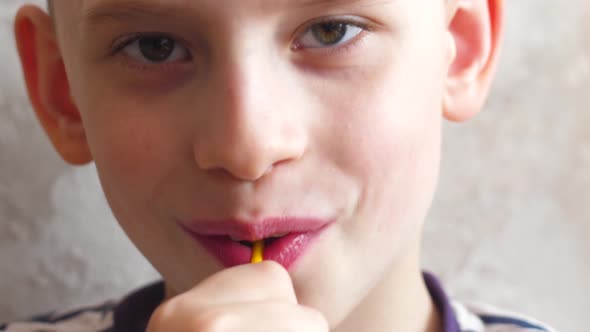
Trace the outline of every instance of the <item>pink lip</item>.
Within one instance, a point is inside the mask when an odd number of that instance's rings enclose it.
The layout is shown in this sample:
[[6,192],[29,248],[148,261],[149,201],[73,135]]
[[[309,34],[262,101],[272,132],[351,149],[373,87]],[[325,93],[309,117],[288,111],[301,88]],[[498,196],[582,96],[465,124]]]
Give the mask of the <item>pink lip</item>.
[[266,246],[264,252],[264,259],[276,261],[288,269],[303,255],[313,242],[332,222],[327,220],[308,218],[269,218],[259,222],[242,222],[238,220],[205,220],[180,223],[181,228],[188,233],[211,254],[227,267],[249,263],[253,251],[249,246],[233,241],[230,237],[252,242],[268,238],[276,234],[288,233],[287,235],[275,240]]

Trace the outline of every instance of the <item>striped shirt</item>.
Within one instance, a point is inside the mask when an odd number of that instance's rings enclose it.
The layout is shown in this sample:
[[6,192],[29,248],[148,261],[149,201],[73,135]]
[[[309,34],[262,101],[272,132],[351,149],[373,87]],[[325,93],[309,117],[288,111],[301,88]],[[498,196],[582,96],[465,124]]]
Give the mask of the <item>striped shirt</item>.
[[[56,312],[32,318],[25,321],[0,324],[0,332],[144,332],[152,312],[161,302],[164,297],[164,282],[156,282],[132,293],[120,301],[109,301],[96,306],[83,308],[65,312]],[[424,273],[424,278],[430,294],[442,318],[444,332],[555,332],[553,329],[531,318],[485,305],[467,304],[449,299],[437,279],[431,273]]]

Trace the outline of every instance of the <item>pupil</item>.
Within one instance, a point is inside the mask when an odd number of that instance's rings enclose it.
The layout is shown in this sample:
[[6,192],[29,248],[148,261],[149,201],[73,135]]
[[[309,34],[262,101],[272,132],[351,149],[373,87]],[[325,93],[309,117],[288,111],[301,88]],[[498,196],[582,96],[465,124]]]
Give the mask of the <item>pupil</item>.
[[318,24],[312,27],[312,32],[314,36],[320,42],[325,45],[331,45],[337,43],[343,39],[347,31],[347,24],[343,23],[331,22],[324,23]]
[[139,40],[139,45],[142,55],[147,59],[153,62],[160,62],[164,61],[169,58],[174,50],[175,45],[175,41],[169,38],[161,37],[146,37]]

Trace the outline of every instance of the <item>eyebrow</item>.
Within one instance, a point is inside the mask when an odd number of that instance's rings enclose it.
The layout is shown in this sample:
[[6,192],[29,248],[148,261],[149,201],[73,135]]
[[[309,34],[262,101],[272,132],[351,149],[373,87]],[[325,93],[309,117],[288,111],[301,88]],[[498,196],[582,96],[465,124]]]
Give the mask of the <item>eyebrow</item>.
[[[99,4],[83,10],[81,17],[82,21],[92,25],[96,25],[115,21],[119,21],[167,16],[170,17],[186,15],[186,9],[178,5],[174,5],[157,2],[151,3],[144,0],[115,0],[113,1],[104,1]],[[323,6],[343,4],[369,3],[386,2],[388,1],[362,0],[284,0],[284,3],[293,3],[292,7],[297,8]],[[281,2],[276,0],[267,0],[272,3]]]

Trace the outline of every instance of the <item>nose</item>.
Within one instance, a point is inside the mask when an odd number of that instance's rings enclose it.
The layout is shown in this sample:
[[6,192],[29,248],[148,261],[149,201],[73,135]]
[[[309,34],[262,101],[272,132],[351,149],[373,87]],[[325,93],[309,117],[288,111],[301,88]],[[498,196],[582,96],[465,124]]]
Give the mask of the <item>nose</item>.
[[242,181],[255,181],[261,178],[279,165],[298,160],[305,152],[307,141],[302,116],[290,102],[289,90],[277,74],[260,62],[249,59],[248,63],[235,61],[231,64],[225,63],[208,84],[207,100],[206,104],[211,106],[204,110],[206,115],[202,118],[205,122],[194,141],[194,157],[199,168],[211,172],[222,172]]

